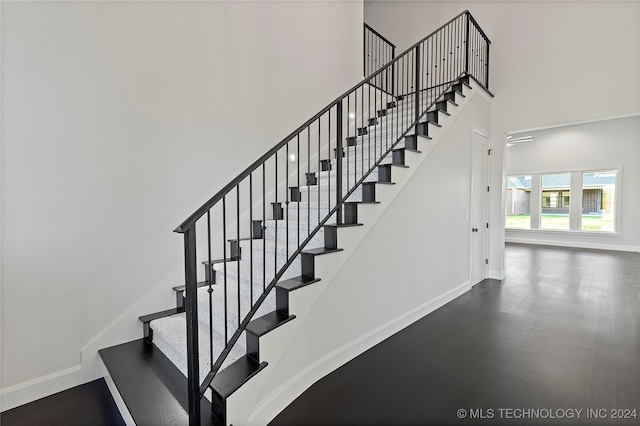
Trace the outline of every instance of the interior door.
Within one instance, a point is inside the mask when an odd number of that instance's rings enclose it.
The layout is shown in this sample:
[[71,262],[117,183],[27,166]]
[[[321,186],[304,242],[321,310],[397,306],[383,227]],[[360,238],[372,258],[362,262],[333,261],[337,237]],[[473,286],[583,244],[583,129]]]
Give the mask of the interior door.
[[488,238],[487,201],[488,197],[487,174],[488,152],[488,138],[474,130],[472,140],[472,160],[471,211],[470,230],[471,236],[470,240],[471,246],[470,252],[471,256],[470,275],[471,285],[475,285],[483,280],[487,277],[487,244]]

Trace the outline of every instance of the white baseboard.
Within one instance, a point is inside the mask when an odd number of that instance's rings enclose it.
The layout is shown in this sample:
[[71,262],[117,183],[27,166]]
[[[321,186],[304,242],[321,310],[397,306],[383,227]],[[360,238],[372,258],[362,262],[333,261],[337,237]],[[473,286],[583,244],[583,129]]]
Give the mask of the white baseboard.
[[547,240],[523,238],[506,237],[505,242],[510,243],[553,246],[590,249],[615,251],[634,252],[640,252],[640,246],[630,246],[611,244],[606,244],[585,242],[569,241]]
[[65,390],[83,383],[84,373],[80,364],[72,367],[49,374],[15,385],[4,388],[0,391],[0,410],[5,411]]
[[504,280],[505,278],[505,274],[504,269],[502,270],[489,270],[487,278],[491,279],[500,280]]
[[355,340],[325,355],[292,377],[257,404],[249,418],[249,425],[267,424],[274,418],[288,405],[303,392],[316,382],[362,353],[432,312],[460,296],[472,288],[468,281],[412,310],[393,319]]

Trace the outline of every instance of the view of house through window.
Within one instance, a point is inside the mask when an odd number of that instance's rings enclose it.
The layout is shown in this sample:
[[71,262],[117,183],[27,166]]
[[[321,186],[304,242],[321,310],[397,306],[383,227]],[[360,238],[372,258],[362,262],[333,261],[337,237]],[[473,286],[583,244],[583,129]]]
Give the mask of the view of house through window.
[[531,229],[530,201],[531,193],[531,176],[508,176],[507,181],[506,208],[506,228]]
[[583,172],[582,194],[583,192],[581,231],[603,231],[614,232],[615,202],[616,176],[616,171]]
[[568,173],[564,174],[542,175],[542,196],[540,226],[541,229],[548,229],[569,230],[570,226],[569,209],[570,205],[570,191],[571,175]]
[[[505,204],[506,210],[506,228],[513,229],[532,229],[532,214],[535,218],[534,223],[539,223],[539,229],[550,230],[563,230],[615,232],[616,198],[616,186],[617,170],[612,170],[582,172],[581,190],[582,194],[582,201],[577,196],[575,202],[581,203],[581,216],[574,212],[574,224],[571,224],[570,206],[572,201],[571,190],[571,173],[562,173],[539,175],[533,175],[541,183],[541,190],[537,195],[532,193],[532,175],[508,176],[507,183]],[[540,211],[531,211],[532,197],[539,197]]]

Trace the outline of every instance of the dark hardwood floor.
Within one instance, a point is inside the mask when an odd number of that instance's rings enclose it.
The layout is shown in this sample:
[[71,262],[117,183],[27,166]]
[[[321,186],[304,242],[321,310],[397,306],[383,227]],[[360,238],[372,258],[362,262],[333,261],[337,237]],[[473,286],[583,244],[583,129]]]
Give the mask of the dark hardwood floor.
[[506,277],[505,281],[486,280],[462,296],[371,349],[313,385],[271,422],[272,426],[299,425],[345,425],[548,424],[640,424],[640,254],[509,244],[506,248]]
[[[595,425],[640,424],[640,254],[508,244],[505,253],[506,277],[505,281],[486,280],[467,293],[369,350],[313,385],[272,421],[271,426],[336,425],[423,425],[438,424]],[[2,413],[0,419],[1,425],[119,425],[124,424],[102,379]],[[632,417],[628,419],[613,419],[614,415]]]
[[125,424],[117,408],[104,379],[93,381],[1,413],[0,414],[0,425],[5,426],[119,426]]

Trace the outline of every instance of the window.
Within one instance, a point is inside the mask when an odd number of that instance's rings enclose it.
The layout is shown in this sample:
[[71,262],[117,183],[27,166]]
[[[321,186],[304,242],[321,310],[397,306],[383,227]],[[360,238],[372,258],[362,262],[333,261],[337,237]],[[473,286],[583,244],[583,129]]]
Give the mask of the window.
[[531,229],[530,201],[531,191],[531,176],[507,176],[506,213],[506,228]]
[[571,174],[565,173],[563,174],[542,175],[542,196],[540,226],[541,229],[570,230],[570,194]]
[[586,231],[594,231],[615,232],[615,205],[616,177],[617,173],[614,169],[613,171],[596,171],[583,173],[582,191],[583,195],[582,200],[582,211],[581,230]]
[[[598,170],[596,171],[578,171],[562,173],[507,176],[507,182],[505,202],[506,217],[505,226],[509,229],[530,229],[596,232],[611,233],[616,232],[616,213],[617,189],[619,185],[617,170]],[[574,181],[573,187],[574,194],[571,193],[572,177]],[[572,198],[575,205],[571,208]],[[532,185],[535,190],[532,196]]]

